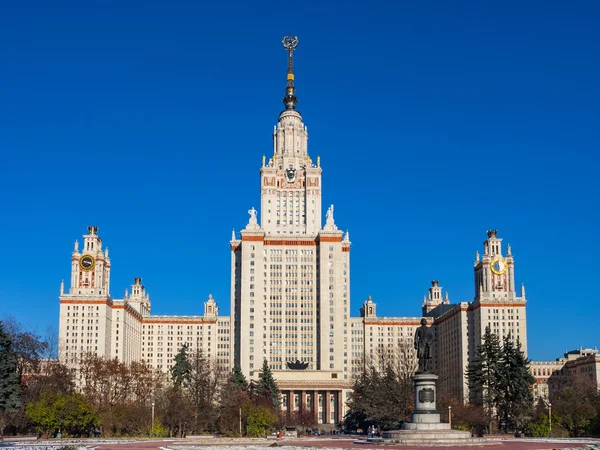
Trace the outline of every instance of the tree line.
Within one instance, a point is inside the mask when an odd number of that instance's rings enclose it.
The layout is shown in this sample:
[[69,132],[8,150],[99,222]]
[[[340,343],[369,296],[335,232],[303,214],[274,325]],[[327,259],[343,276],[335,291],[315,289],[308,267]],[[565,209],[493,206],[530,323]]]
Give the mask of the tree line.
[[[0,434],[32,434],[75,436],[181,436],[203,433],[220,433],[231,436],[263,436],[288,424],[309,429],[315,420],[305,405],[287,416],[281,409],[280,391],[265,359],[258,382],[248,382],[239,367],[228,373],[220,372],[213,360],[197,350],[182,346],[169,373],[164,373],[140,362],[127,363],[90,355],[83,357],[78,371],[73,371],[56,359],[56,333],[50,332],[44,337],[27,330],[10,318],[0,322]],[[549,401],[553,412],[543,400],[534,404],[531,387],[534,381],[519,343],[508,336],[502,341],[488,329],[466,374],[471,398],[465,403],[438,392],[438,408],[447,422],[450,405],[454,428],[469,430],[475,434],[516,431],[538,436],[560,436],[600,436],[600,396],[597,385],[588,378],[571,374],[552,378]],[[348,430],[366,430],[371,424],[385,429],[398,429],[410,416],[413,406],[412,376],[417,366],[411,346],[407,343],[393,350],[380,348],[356,381],[348,401],[344,427]]]
[[280,393],[272,373],[265,359],[259,381],[249,383],[238,367],[230,373],[220,373],[215,362],[200,350],[191,351],[187,346],[182,346],[169,373],[165,374],[141,362],[125,363],[92,355],[82,357],[79,371],[73,371],[51,355],[53,332],[46,338],[25,330],[11,319],[0,321],[0,434],[39,434],[51,437],[59,435],[76,437],[97,436],[181,436],[204,433],[222,433],[226,435],[263,436],[287,424],[301,424],[301,417],[294,415],[287,416],[280,411]]
[[[466,369],[466,381],[469,387],[470,398],[466,402],[453,398],[438,390],[437,404],[442,416],[442,420],[448,422],[448,413],[452,414],[452,428],[470,431],[475,435],[498,432],[516,432],[538,437],[549,436],[600,436],[600,394],[597,386],[590,378],[574,374],[568,374],[553,377],[548,400],[533,401],[532,386],[535,381],[529,368],[529,361],[522,352],[520,343],[509,335],[502,340],[487,327],[473,362]],[[402,423],[410,420],[414,399],[412,376],[417,368],[411,343],[406,342],[392,351],[381,347],[366,365],[362,374],[355,383],[347,405],[349,409],[345,418],[345,426],[350,430],[365,430],[372,425],[379,426],[382,430],[399,429]]]

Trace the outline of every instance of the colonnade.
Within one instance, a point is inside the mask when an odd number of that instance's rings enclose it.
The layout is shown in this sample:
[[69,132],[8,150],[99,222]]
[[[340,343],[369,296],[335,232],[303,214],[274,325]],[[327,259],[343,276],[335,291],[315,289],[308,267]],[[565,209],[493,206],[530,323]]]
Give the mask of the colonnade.
[[282,397],[282,407],[287,415],[298,413],[302,414],[307,413],[312,415],[314,424],[341,424],[343,420],[343,392],[340,390],[284,390],[281,391]]

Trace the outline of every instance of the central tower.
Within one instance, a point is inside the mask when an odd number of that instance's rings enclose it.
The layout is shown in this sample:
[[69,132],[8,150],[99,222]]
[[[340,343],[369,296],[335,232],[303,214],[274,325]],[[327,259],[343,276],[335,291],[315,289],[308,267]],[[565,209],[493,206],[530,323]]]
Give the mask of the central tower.
[[308,154],[308,132],[296,107],[298,100],[295,94],[293,63],[293,53],[298,43],[297,38],[287,37],[282,42],[288,53],[288,65],[286,94],[283,100],[286,109],[280,113],[278,122],[273,131],[273,153],[267,162],[264,157],[261,171],[261,226],[268,235],[316,235],[321,228],[321,170],[319,162],[314,165]]
[[256,378],[264,359],[275,370],[294,370],[298,367],[305,367],[309,370],[330,370],[342,373],[347,377],[347,333],[350,297],[349,253],[350,241],[335,224],[333,204],[327,211],[326,222],[322,227],[322,191],[320,158],[315,165],[308,154],[308,132],[296,107],[295,80],[292,60],[299,40],[295,37],[284,37],[283,45],[287,52],[287,82],[283,101],[285,108],[280,114],[273,132],[273,154],[268,160],[264,155],[260,172],[261,184],[260,221],[254,208],[249,210],[250,218],[239,240],[234,232],[230,243],[232,252],[231,281],[231,330],[234,347],[231,353],[232,365],[240,367],[251,378]]

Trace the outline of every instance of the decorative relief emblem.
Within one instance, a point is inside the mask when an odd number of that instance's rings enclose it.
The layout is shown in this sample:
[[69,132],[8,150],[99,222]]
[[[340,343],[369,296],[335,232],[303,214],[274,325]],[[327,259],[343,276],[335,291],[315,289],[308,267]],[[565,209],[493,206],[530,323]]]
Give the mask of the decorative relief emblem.
[[431,388],[425,388],[419,391],[419,402],[422,403],[434,403],[435,400],[434,395],[434,390]]
[[308,186],[311,186],[318,187],[319,183],[319,179],[317,178],[308,178],[307,183]]
[[289,370],[304,370],[308,367],[309,363],[303,361],[297,360],[294,362],[288,361],[286,364]]
[[299,189],[302,187],[302,183],[301,179],[297,179],[293,182],[288,180],[284,178],[282,182],[282,186],[283,188],[294,189]]
[[291,183],[295,181],[297,176],[297,173],[295,168],[287,168],[285,172],[287,181]]

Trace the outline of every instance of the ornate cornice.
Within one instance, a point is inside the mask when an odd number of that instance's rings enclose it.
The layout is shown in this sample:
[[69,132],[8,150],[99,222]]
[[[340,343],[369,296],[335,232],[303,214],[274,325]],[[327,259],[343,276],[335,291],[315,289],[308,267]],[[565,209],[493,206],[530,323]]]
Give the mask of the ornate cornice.
[[292,390],[313,390],[348,389],[352,389],[353,383],[347,380],[334,380],[329,381],[303,380],[288,381],[288,380],[277,381],[277,385],[279,389]]

